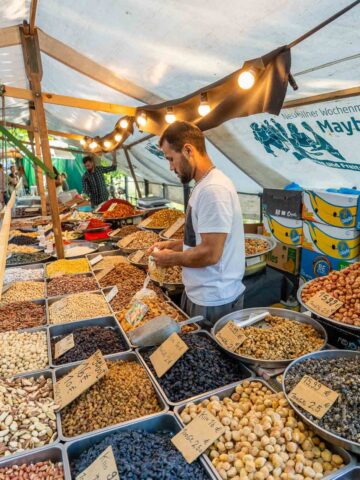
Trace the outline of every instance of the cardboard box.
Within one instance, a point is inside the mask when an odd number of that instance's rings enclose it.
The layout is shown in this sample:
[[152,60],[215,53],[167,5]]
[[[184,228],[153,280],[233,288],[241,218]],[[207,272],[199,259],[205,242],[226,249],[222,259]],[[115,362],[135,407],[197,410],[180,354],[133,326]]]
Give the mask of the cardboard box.
[[324,191],[305,191],[303,197],[303,206],[302,219],[310,221],[325,224],[339,228],[360,228],[360,196],[358,195],[332,193]]
[[263,233],[264,235],[273,237],[276,241],[292,246],[300,246],[302,243],[302,234],[303,224],[302,220],[297,220],[268,215],[267,214],[263,216]]
[[263,213],[268,215],[279,216],[290,219],[301,220],[302,216],[302,191],[273,189],[264,189],[263,192],[262,203]]
[[305,282],[309,281],[315,278],[328,275],[332,270],[340,270],[349,266],[351,262],[349,262],[332,257],[320,254],[316,252],[304,248],[302,249],[301,264],[300,273],[301,279]]
[[276,246],[272,251],[267,254],[267,265],[292,274],[296,275],[300,272],[301,246],[294,247],[278,242]]
[[353,229],[349,229],[339,228],[318,223],[304,221],[303,228],[303,248],[332,257],[342,260],[349,261],[353,261],[360,255],[360,231]]

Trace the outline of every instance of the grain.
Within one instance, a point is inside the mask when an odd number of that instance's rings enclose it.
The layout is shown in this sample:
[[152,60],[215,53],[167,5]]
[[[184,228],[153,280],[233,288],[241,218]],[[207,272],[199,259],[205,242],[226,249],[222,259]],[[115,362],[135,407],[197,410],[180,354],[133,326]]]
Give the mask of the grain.
[[71,322],[82,319],[108,315],[110,311],[103,296],[95,293],[77,293],[79,294],[70,295],[54,302],[49,307],[49,311],[50,323],[57,324]]
[[45,282],[39,281],[19,281],[14,283],[13,283],[5,293],[3,293],[1,300],[1,304],[33,300],[40,299],[45,297]]
[[85,273],[90,271],[90,267],[88,261],[85,259],[74,259],[70,260],[62,259],[63,260],[58,260],[51,263],[47,265],[46,270],[47,276],[50,278],[61,275],[68,274]]
[[45,305],[38,304],[30,302],[18,302],[14,303],[9,303],[3,306],[0,306],[0,332],[37,327],[46,324]]

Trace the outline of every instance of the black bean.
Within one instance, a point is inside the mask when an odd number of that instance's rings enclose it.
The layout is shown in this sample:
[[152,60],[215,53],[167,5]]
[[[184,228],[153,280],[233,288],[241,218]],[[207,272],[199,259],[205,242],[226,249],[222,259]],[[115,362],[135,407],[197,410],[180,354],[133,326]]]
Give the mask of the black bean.
[[25,235],[20,235],[13,237],[9,242],[10,244],[21,245],[32,245],[38,243],[38,239],[37,238],[29,237]]

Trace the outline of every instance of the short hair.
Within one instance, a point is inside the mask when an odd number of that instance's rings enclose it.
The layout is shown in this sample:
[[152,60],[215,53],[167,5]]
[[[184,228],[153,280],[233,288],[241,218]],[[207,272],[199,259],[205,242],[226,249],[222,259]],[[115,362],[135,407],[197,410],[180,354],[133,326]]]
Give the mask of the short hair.
[[181,152],[185,144],[188,143],[195,147],[198,152],[202,155],[206,154],[205,138],[203,133],[196,125],[186,121],[176,121],[168,126],[162,134],[160,138],[159,143],[161,148],[165,140],[166,140],[173,150],[177,152]]
[[89,162],[93,163],[94,161],[93,157],[92,157],[88,155],[89,156],[82,157],[84,158],[82,160],[84,165],[86,163]]

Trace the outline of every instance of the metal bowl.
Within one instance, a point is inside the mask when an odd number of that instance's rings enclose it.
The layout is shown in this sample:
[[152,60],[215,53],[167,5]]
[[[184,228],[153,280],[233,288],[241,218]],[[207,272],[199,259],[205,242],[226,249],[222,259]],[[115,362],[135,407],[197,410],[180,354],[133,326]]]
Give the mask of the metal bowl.
[[317,321],[306,315],[290,310],[274,308],[250,308],[233,312],[219,319],[212,328],[211,333],[213,338],[223,350],[225,350],[228,354],[242,362],[243,362],[260,366],[267,368],[281,368],[285,367],[295,359],[267,360],[259,359],[236,353],[224,347],[221,342],[217,339],[216,335],[231,319],[237,325],[241,326],[241,321],[249,318],[250,314],[255,313],[260,313],[267,310],[271,315],[278,316],[302,323],[308,324],[314,327],[321,335],[323,339],[323,344],[321,349],[325,348],[327,341],[327,333],[323,326],[318,323]]
[[[65,258],[67,259],[71,259],[83,257],[87,254],[83,254],[69,257],[66,256],[66,251],[70,249],[75,246],[79,246],[91,248],[93,250],[86,253],[88,254],[96,252],[99,248],[99,246],[97,243],[80,240],[81,241],[73,241],[68,245],[64,246]],[[55,251],[52,255],[52,256],[57,258],[57,255]]]
[[[11,268],[22,267],[28,265],[35,265],[41,263],[45,263],[52,259],[51,255],[47,255],[43,260],[36,259],[36,260],[23,263],[24,262],[16,263],[12,264],[6,263],[6,268]],[[41,251],[40,249],[39,252]],[[31,255],[33,254],[28,254]]]
[[276,241],[271,237],[255,234],[245,234],[245,240],[248,239],[258,239],[267,242],[268,246],[268,248],[261,252],[246,256],[246,259],[252,258],[264,255],[273,250],[276,246]]
[[360,357],[360,352],[345,350],[326,350],[322,351],[314,352],[303,356],[295,360],[288,366],[283,375],[282,387],[287,400],[291,406],[305,423],[311,427],[320,437],[333,444],[360,455],[360,443],[348,440],[336,434],[326,430],[304,415],[303,411],[288,397],[285,386],[286,384],[286,378],[288,373],[295,364],[303,362],[310,358],[336,358],[345,357],[349,358]]
[[142,261],[146,254],[146,252],[145,250],[144,257],[138,262],[136,262],[132,259],[136,252],[135,250],[134,252],[130,253],[128,257],[128,259],[131,264],[136,266],[142,269],[147,269],[148,265],[148,262],[146,261],[144,262]]
[[[348,329],[360,332],[360,326],[356,326],[344,323],[329,317],[324,316],[315,311],[302,300],[302,292],[306,284],[307,286],[309,282],[307,282],[298,289],[297,294],[297,298],[299,302],[305,309],[310,311],[313,314],[320,318],[345,329]],[[311,280],[311,283],[313,281],[315,280]]]
[[[179,238],[173,237],[175,236],[169,238],[164,235],[165,233],[168,229],[167,228],[162,230],[161,230],[159,234],[160,239],[167,241],[170,240],[179,240]],[[179,229],[181,228],[180,226]],[[175,233],[177,233],[176,231]],[[182,239],[181,237],[180,239]]]

